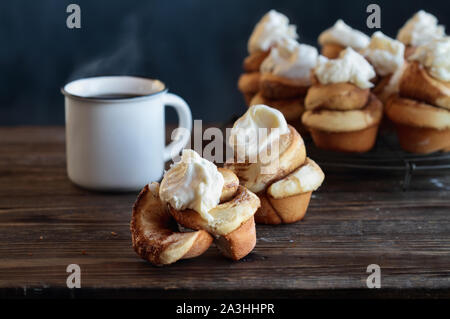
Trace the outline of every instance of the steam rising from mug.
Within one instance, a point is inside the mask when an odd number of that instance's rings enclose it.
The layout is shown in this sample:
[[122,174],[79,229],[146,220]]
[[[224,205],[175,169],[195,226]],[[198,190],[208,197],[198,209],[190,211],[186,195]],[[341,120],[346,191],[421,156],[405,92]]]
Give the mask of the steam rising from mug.
[[134,15],[129,15],[124,19],[122,26],[122,30],[115,45],[114,49],[107,52],[96,58],[75,67],[67,82],[80,78],[111,74],[112,75],[139,74],[140,65],[142,60],[142,49],[138,39],[138,32],[139,28],[138,21]]

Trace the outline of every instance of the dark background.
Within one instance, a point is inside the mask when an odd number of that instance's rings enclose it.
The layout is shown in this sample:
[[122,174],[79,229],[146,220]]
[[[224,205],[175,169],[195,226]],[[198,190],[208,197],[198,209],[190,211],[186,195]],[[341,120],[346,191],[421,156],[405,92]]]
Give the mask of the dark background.
[[[287,15],[297,27],[301,42],[315,45],[318,34],[340,18],[350,25],[370,35],[375,31],[366,28],[366,6],[372,2],[381,5],[382,31],[392,37],[410,16],[420,9],[433,13],[445,25],[449,23],[450,1],[417,0],[397,1],[272,0],[242,1],[193,0],[149,1],[128,0],[124,1],[102,0],[9,0],[0,2],[0,125],[34,124],[41,125],[64,123],[63,98],[59,90],[62,85],[70,80],[86,76],[115,74],[128,74],[159,78],[167,84],[171,91],[184,97],[191,106],[194,118],[209,121],[226,121],[232,114],[244,112],[245,106],[236,86],[243,58],[247,55],[246,46],[247,40],[255,24],[267,10],[273,8]],[[74,2],[81,6],[81,29],[67,29],[66,24],[66,6]],[[169,120],[175,120],[174,115],[169,112]]]

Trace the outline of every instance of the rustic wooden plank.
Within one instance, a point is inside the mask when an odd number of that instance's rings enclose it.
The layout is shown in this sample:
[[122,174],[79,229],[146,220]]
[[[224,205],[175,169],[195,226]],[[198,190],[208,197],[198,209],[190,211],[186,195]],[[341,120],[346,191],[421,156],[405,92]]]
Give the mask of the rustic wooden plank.
[[[450,295],[450,175],[447,171],[435,176],[423,174],[414,177],[411,191],[401,192],[402,175],[358,172],[344,174],[328,171],[326,182],[320,190],[314,193],[307,216],[303,222],[278,227],[257,225],[258,241],[254,252],[240,262],[231,262],[221,257],[213,246],[198,259],[182,261],[169,267],[157,268],[138,258],[131,248],[129,225],[131,207],[136,197],[136,193],[120,194],[96,193],[73,186],[65,177],[64,128],[13,127],[0,129],[0,295],[35,296],[43,294],[124,296],[128,295],[171,296],[236,296],[236,289],[244,296],[292,296],[321,294],[327,289],[348,294],[372,293],[365,286],[367,264],[377,263],[382,267],[382,289],[377,294],[381,296],[404,296],[406,291],[417,296]],[[68,293],[65,287],[66,276],[65,267],[72,263],[78,263],[83,270],[81,291]]]

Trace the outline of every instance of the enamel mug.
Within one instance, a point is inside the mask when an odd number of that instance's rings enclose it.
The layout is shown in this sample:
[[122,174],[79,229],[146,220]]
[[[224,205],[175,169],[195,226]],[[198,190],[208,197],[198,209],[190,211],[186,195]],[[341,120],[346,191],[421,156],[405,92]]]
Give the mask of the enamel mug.
[[[191,112],[186,102],[179,96],[169,93],[165,85],[160,80],[126,76],[106,76],[80,79],[66,84],[62,89],[65,99],[67,173],[70,180],[79,186],[93,190],[110,191],[137,191],[152,181],[158,181],[162,176],[166,161],[179,152],[189,141],[192,124]],[[174,107],[178,115],[182,134],[169,145],[165,146],[165,105]]]

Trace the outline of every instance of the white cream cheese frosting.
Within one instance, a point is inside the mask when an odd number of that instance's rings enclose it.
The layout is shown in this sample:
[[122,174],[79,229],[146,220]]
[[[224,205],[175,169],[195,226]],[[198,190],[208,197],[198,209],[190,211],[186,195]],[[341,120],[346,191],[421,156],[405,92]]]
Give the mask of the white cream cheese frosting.
[[354,49],[359,50],[367,46],[370,42],[370,38],[365,34],[357,30],[352,28],[346,24],[343,20],[339,19],[332,27],[322,32],[319,36],[318,40],[320,45],[330,44],[331,43],[340,45],[344,47],[350,47]]
[[230,145],[232,145],[238,158],[255,158],[260,152],[270,147],[272,143],[277,142],[281,136],[290,132],[286,121],[282,113],[276,109],[262,104],[251,106],[246,113],[235,122],[231,130],[229,140]]
[[362,50],[363,55],[369,60],[379,75],[384,76],[395,73],[396,70],[404,64],[404,55],[405,47],[403,43],[386,36],[382,32],[378,31],[372,35],[370,43],[366,48]]
[[329,59],[322,57],[318,60],[318,64],[314,70],[315,75],[321,84],[344,83],[352,83],[363,89],[373,87],[373,83],[369,81],[376,76],[375,70],[365,58],[351,48],[347,48],[341,52],[337,59]]
[[248,42],[248,52],[251,54],[260,51],[266,51],[270,49],[270,47],[279,42],[281,39],[286,38],[297,39],[298,37],[295,25],[290,25],[289,20],[286,16],[274,10],[271,10],[264,15],[254,28]]
[[427,69],[431,76],[435,78],[446,82],[450,82],[450,37],[443,37],[445,38],[437,39],[433,40],[422,46],[419,46],[415,51],[413,55],[408,58],[412,61],[417,61],[421,64]]
[[193,150],[183,150],[182,156],[180,161],[172,165],[169,170],[165,173],[161,182],[159,194],[161,199],[169,204],[177,210],[192,209],[198,212],[206,221],[212,221],[212,217],[208,212],[219,204],[224,183],[224,179],[222,175],[218,170],[215,164],[203,158]]
[[318,50],[310,45],[300,44],[295,40],[286,38],[279,42],[276,47],[272,48],[268,57],[262,62],[260,69],[261,73],[269,73],[284,77],[304,80],[306,84],[311,84],[311,70],[316,66],[318,58]]
[[399,31],[397,35],[397,39],[406,45],[419,46],[425,44],[431,40],[445,36],[445,27],[442,25],[438,25],[438,21],[435,16],[420,9],[413,17],[408,20],[405,24]]

